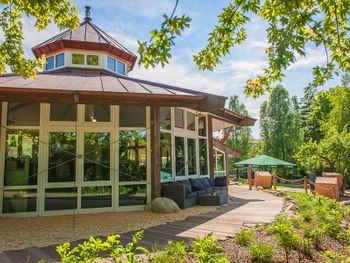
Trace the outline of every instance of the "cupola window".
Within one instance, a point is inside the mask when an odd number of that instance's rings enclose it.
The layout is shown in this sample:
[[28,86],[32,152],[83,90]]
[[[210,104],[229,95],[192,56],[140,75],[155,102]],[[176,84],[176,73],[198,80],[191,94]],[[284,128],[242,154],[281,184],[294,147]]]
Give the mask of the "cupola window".
[[46,70],[49,70],[54,69],[55,66],[54,61],[54,56],[50,56],[52,57],[48,57],[46,60]]
[[117,61],[117,73],[123,75],[125,75],[126,71],[125,68],[125,64],[123,62]]
[[87,55],[87,65],[96,66],[100,65],[99,64],[99,56],[97,55]]
[[112,71],[115,72],[116,70],[116,60],[110,57],[107,57],[107,68]]
[[115,59],[111,57],[107,57],[107,68],[112,71],[115,72],[116,72],[121,75],[126,75],[126,67],[125,63],[122,62]]
[[85,56],[82,54],[72,54],[72,64],[84,65],[85,63]]
[[57,55],[56,56],[56,68],[61,67],[65,66],[64,65],[64,53],[62,53]]

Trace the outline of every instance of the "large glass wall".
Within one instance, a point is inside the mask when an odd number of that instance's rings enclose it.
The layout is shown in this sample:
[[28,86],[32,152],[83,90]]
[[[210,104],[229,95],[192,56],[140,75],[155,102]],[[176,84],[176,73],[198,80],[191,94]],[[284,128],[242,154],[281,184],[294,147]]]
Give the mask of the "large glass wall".
[[226,172],[225,171],[225,154],[222,152],[216,149],[214,149],[215,161],[215,176],[225,176]]

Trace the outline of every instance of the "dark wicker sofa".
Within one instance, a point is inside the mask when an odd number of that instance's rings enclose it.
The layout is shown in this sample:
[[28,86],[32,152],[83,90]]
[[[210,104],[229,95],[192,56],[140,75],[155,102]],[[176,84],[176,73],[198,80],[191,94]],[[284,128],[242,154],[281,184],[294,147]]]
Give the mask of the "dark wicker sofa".
[[181,209],[191,207],[197,204],[197,197],[201,195],[212,193],[224,193],[227,195],[227,177],[217,177],[213,178],[203,177],[201,178],[191,179],[172,182],[162,184],[162,196],[169,198],[173,200],[178,204]]

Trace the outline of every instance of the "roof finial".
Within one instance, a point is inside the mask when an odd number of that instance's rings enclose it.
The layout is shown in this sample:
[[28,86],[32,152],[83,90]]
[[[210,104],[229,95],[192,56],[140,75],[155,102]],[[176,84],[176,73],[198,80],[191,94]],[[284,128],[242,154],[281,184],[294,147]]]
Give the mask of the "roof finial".
[[85,21],[91,21],[92,20],[90,16],[90,11],[91,7],[89,6],[85,6]]

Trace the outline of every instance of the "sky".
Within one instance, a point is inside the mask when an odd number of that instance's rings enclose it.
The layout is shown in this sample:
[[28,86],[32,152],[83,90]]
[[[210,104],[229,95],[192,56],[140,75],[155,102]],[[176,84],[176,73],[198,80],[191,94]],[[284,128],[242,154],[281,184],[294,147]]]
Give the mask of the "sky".
[[[250,115],[258,120],[260,104],[269,97],[265,95],[258,99],[246,98],[243,93],[246,80],[260,74],[267,63],[266,55],[263,49],[267,46],[266,33],[266,24],[257,18],[252,17],[247,30],[248,38],[241,46],[233,48],[230,54],[222,60],[222,64],[213,71],[198,71],[191,57],[205,47],[208,35],[217,22],[217,17],[223,8],[229,4],[229,0],[194,0],[188,1],[180,0],[175,15],[186,14],[192,18],[190,28],[184,31],[182,36],[175,40],[176,45],[172,50],[172,57],[169,64],[164,67],[160,67],[146,69],[136,64],[129,76],[207,92],[228,97],[237,95],[247,108]],[[91,6],[91,12],[92,22],[101,28],[137,55],[137,40],[144,41],[149,39],[149,31],[160,27],[163,13],[170,15],[176,0],[105,0],[101,1],[95,0],[73,0],[80,12],[80,19],[84,18],[84,6]],[[291,96],[296,95],[299,99],[303,94],[303,90],[312,79],[312,67],[325,61],[324,51],[310,46],[306,52],[307,56],[297,60],[295,64],[288,68],[285,72],[285,77],[281,83],[288,91]],[[24,17],[24,46],[27,57],[34,57],[31,51],[32,47],[59,33],[59,29],[52,24],[44,31],[37,33],[32,19]],[[337,78],[328,82],[320,89],[326,89],[339,84],[341,80]],[[253,137],[259,138],[259,119],[256,123],[253,129]]]

